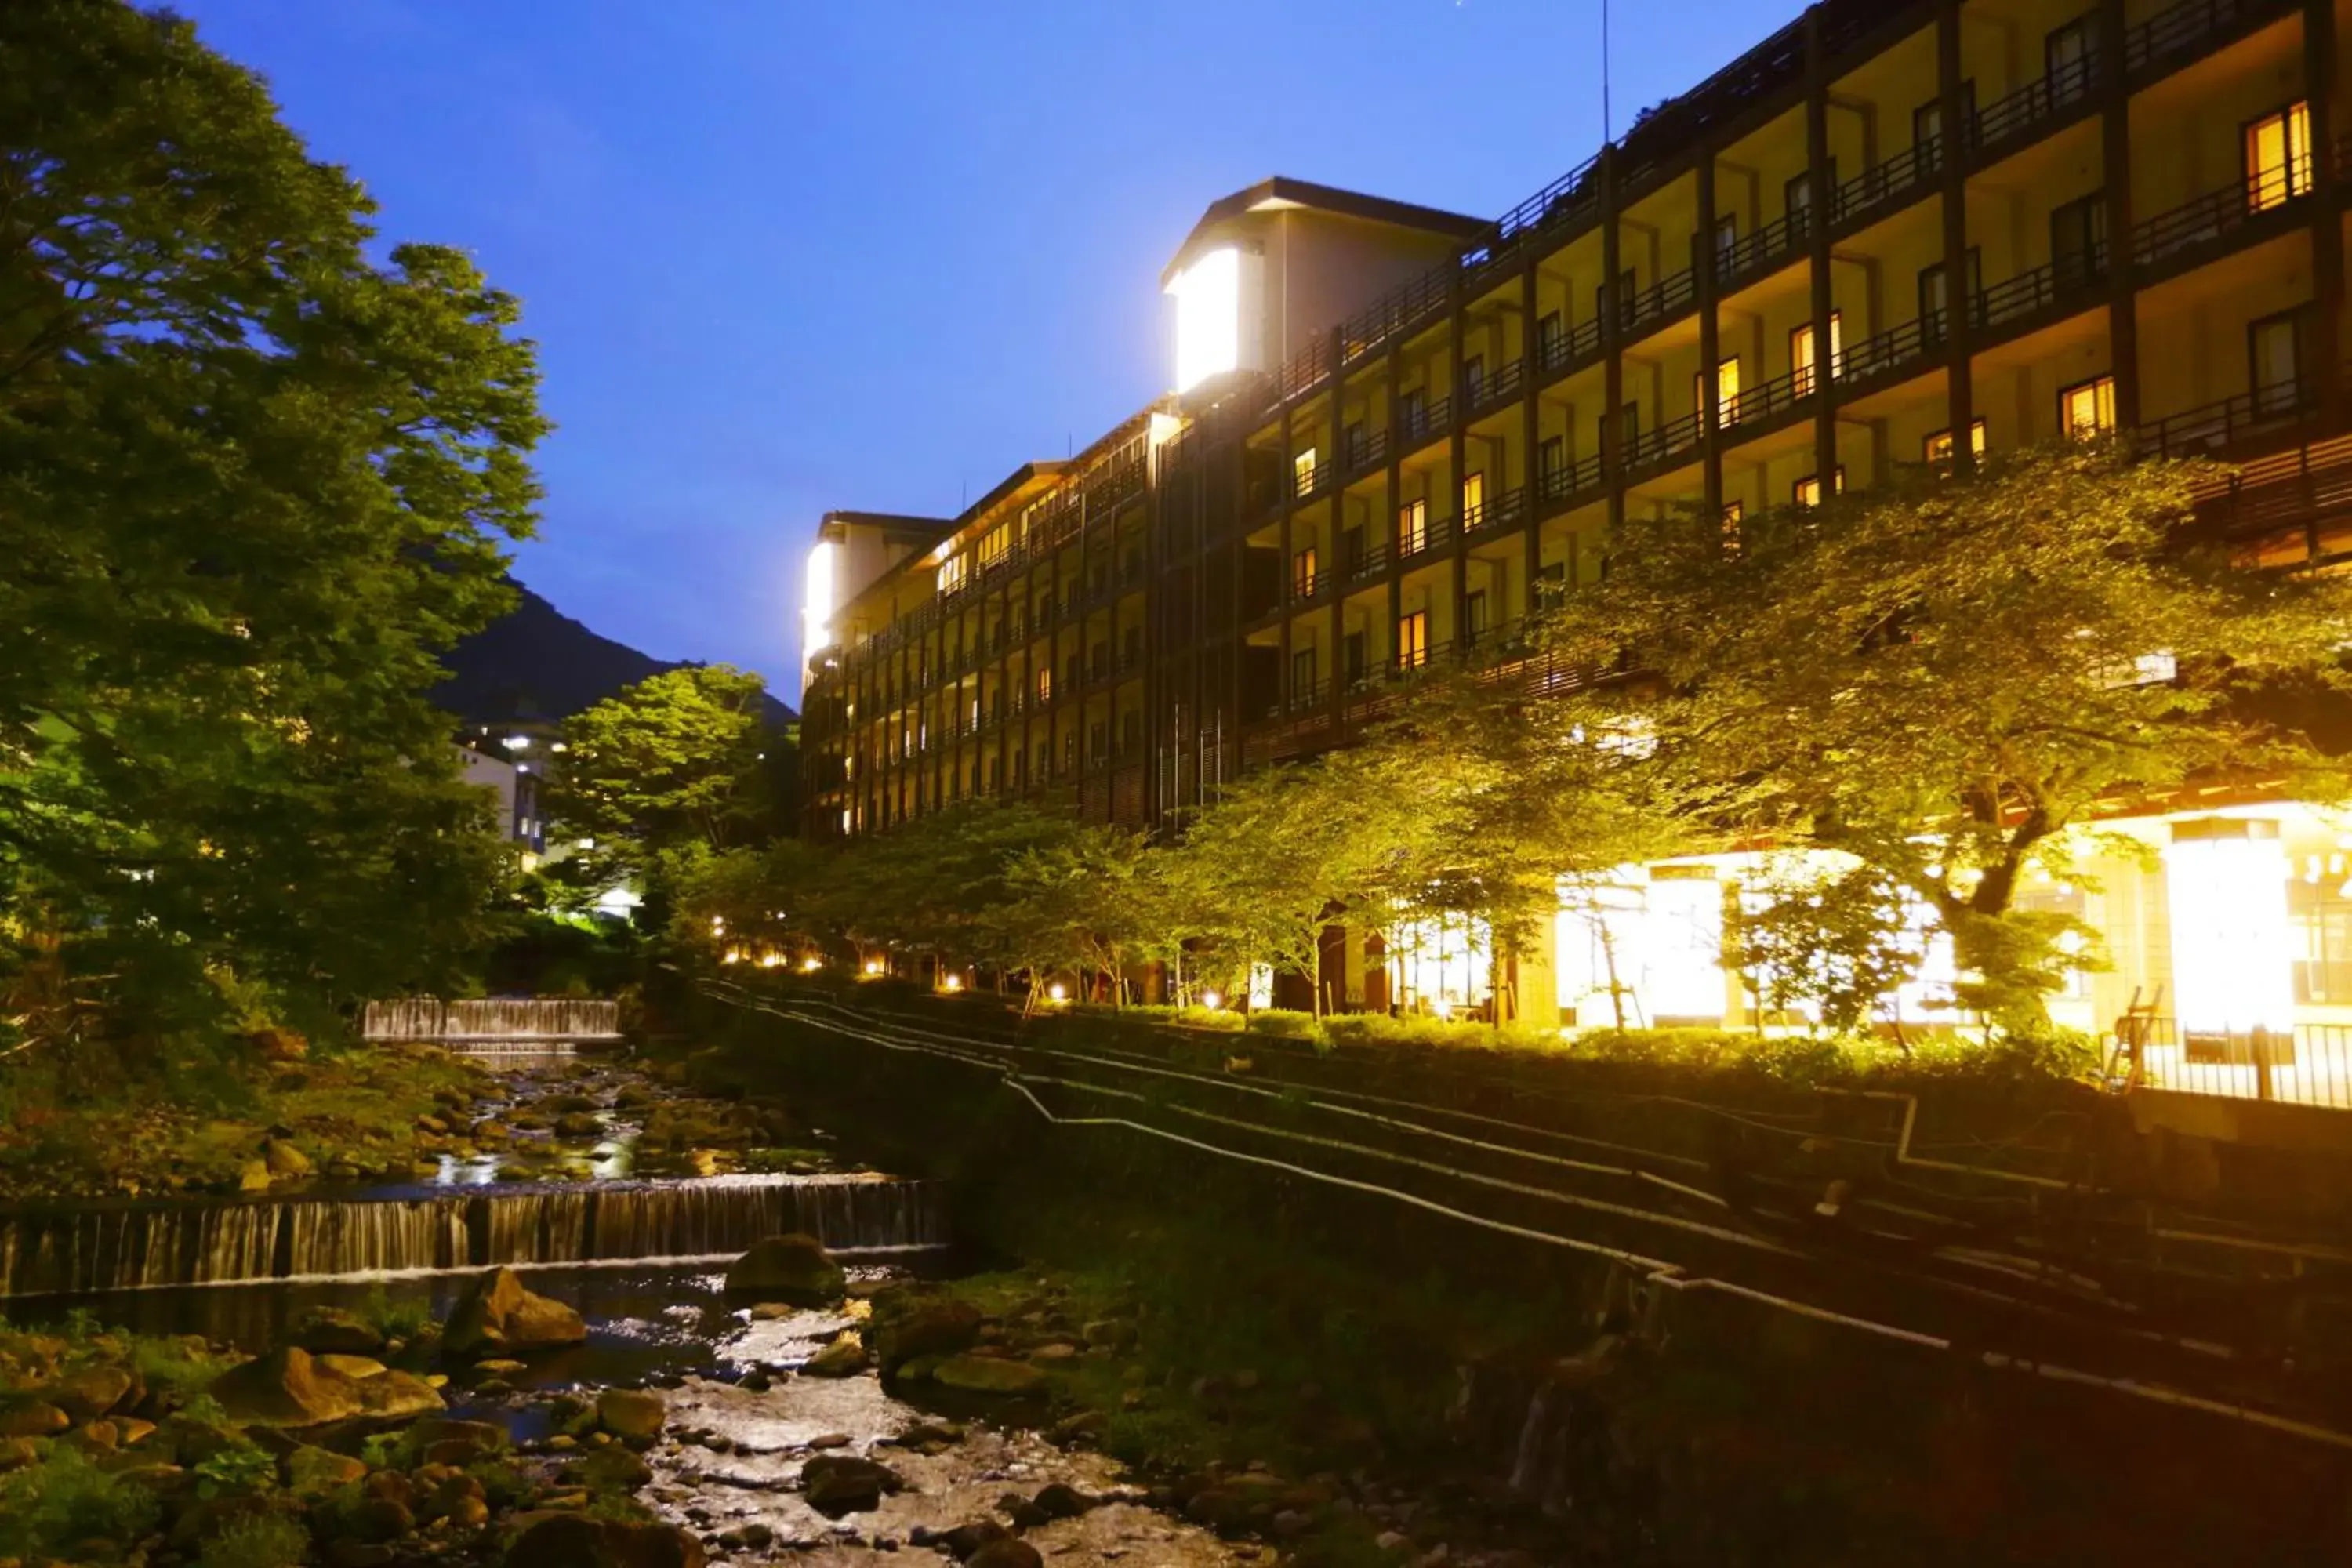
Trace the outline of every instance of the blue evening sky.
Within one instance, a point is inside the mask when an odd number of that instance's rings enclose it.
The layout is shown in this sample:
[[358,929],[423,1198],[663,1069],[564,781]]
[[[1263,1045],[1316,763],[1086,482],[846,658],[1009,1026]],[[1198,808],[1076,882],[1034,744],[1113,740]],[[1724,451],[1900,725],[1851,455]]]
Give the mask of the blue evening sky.
[[[1476,215],[1498,214],[1590,154],[1601,142],[1599,0],[179,0],[212,45],[263,72],[315,154],[348,164],[381,203],[383,236],[457,244],[524,303],[557,430],[541,456],[548,492],[541,537],[519,552],[520,577],[593,627],[665,658],[723,659],[760,669],[787,700],[797,699],[799,571],[819,514],[839,507],[950,515],[1028,458],[1060,456],[1150,400],[1168,378],[1159,269],[1207,203],[1274,172]],[[1614,118],[1689,87],[1797,13],[1800,0],[1612,0]]]

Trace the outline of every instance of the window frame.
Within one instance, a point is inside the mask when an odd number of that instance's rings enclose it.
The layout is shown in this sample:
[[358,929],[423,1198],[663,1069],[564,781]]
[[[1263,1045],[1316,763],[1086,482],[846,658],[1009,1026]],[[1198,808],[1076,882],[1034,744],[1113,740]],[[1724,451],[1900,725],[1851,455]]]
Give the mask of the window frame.
[[[2082,380],[2059,389],[2057,395],[2058,422],[2062,437],[2072,440],[2095,439],[2114,434],[2116,428],[2114,374],[2109,372]],[[2087,392],[2093,396],[2095,415],[2098,413],[2097,404],[2103,397],[2105,404],[2105,424],[2094,423],[2087,427],[2073,420],[2069,414],[2070,402],[2074,395]]]

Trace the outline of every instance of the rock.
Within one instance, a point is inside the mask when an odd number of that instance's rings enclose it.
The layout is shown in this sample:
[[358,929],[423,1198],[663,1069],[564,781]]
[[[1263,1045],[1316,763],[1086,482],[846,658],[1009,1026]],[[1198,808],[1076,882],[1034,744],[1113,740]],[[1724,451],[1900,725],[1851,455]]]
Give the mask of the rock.
[[300,1061],[307,1057],[307,1038],[299,1033],[274,1026],[267,1026],[252,1031],[247,1037],[264,1060],[274,1063]]
[[16,1436],[0,1438],[0,1473],[20,1468],[37,1462],[41,1457],[41,1451],[29,1436]]
[[812,1508],[833,1518],[877,1507],[882,1496],[901,1490],[905,1482],[894,1470],[875,1461],[844,1454],[825,1453],[810,1458],[803,1465],[802,1474],[803,1500]]
[[526,1371],[529,1363],[520,1360],[502,1358],[487,1358],[475,1363],[472,1370],[478,1375],[503,1377]]
[[259,1158],[245,1162],[240,1169],[237,1190],[241,1193],[249,1194],[265,1193],[270,1188],[270,1174],[267,1163]]
[[988,1546],[1010,1538],[1010,1532],[996,1521],[984,1519],[971,1521],[943,1532],[933,1533],[920,1529],[909,1539],[912,1544],[942,1546],[960,1562],[968,1562]]
[[158,1429],[156,1422],[131,1416],[115,1416],[112,1423],[117,1426],[121,1447],[129,1447],[140,1444]]
[[967,1568],[1043,1568],[1043,1557],[1035,1548],[1024,1541],[1009,1537],[992,1542],[983,1546],[964,1561]]
[[982,1324],[982,1314],[972,1303],[954,1297],[923,1296],[900,1303],[896,1300],[878,1317],[873,1334],[877,1360],[887,1370],[896,1370],[901,1363],[919,1357],[950,1355],[971,1348]]
[[954,1355],[940,1362],[931,1369],[930,1379],[941,1385],[967,1392],[1015,1395],[1033,1394],[1045,1387],[1045,1375],[1034,1366],[993,1357]]
[[390,1542],[406,1535],[415,1528],[415,1521],[412,1510],[404,1503],[394,1499],[369,1496],[351,1509],[346,1516],[353,1535],[363,1542]]
[[1034,1362],[1048,1364],[1073,1360],[1079,1354],[1077,1347],[1066,1342],[1054,1342],[1042,1345],[1032,1351],[1030,1359]]
[[645,1460],[624,1446],[615,1444],[594,1449],[572,1465],[572,1478],[596,1489],[633,1490],[650,1482],[652,1472]]
[[856,1332],[845,1332],[814,1354],[801,1369],[806,1376],[834,1378],[850,1377],[867,1369],[870,1361],[862,1340]]
[[632,1524],[596,1520],[579,1514],[541,1513],[516,1536],[504,1559],[510,1568],[701,1568],[706,1555],[700,1540],[683,1529],[667,1524]]
[[512,1268],[500,1267],[477,1279],[448,1320],[443,1336],[444,1353],[462,1359],[474,1359],[488,1352],[529,1350],[580,1343],[586,1338],[585,1324],[576,1310],[563,1304],[529,1291]]
[[803,1306],[824,1305],[841,1299],[846,1280],[844,1272],[816,1238],[801,1233],[764,1238],[741,1256],[727,1271],[725,1285],[729,1294],[752,1294],[767,1300]]
[[1033,1499],[1034,1504],[1050,1518],[1064,1519],[1079,1517],[1096,1506],[1096,1500],[1064,1483],[1055,1481],[1041,1489]]
[[591,1112],[569,1112],[557,1117],[553,1129],[560,1137],[573,1138],[592,1138],[601,1135],[604,1130],[602,1121]]
[[1055,1423],[1048,1432],[1049,1440],[1063,1446],[1100,1442],[1108,1429],[1108,1419],[1100,1411],[1080,1410]]
[[312,1161],[298,1147],[284,1140],[271,1139],[265,1147],[265,1164],[271,1177],[300,1178],[309,1176],[313,1171]]
[[446,1409],[443,1397],[430,1383],[404,1372],[390,1369],[374,1376],[353,1383],[364,1413],[371,1416],[391,1418]]
[[207,1390],[220,1404],[231,1420],[252,1426],[301,1427],[350,1417],[363,1411],[359,1384],[316,1365],[309,1352],[289,1344],[228,1371],[215,1379]]
[[313,1352],[314,1363],[328,1370],[356,1382],[383,1375],[388,1370],[383,1363],[369,1356],[331,1352]]
[[421,1451],[444,1443],[464,1443],[479,1455],[496,1454],[506,1447],[509,1435],[504,1427],[495,1423],[448,1416],[436,1416],[415,1422],[406,1431],[407,1441]]
[[64,1410],[70,1420],[77,1423],[89,1422],[121,1406],[137,1403],[137,1381],[129,1371],[110,1366],[90,1366],[65,1375],[40,1391],[42,1398]]
[[1087,1345],[1114,1349],[1124,1349],[1136,1343],[1137,1331],[1133,1324],[1124,1320],[1114,1319],[1090,1321],[1084,1325],[1081,1336]]
[[301,1495],[316,1495],[366,1478],[367,1467],[362,1461],[309,1444],[295,1447],[281,1463],[289,1489]]
[[292,1342],[314,1355],[331,1354],[374,1356],[385,1349],[384,1336],[357,1314],[330,1307],[319,1307],[306,1314],[293,1331]]
[[599,1395],[596,1405],[596,1420],[603,1429],[623,1438],[651,1438],[660,1432],[667,1419],[667,1404],[659,1394],[647,1391],[607,1389]]

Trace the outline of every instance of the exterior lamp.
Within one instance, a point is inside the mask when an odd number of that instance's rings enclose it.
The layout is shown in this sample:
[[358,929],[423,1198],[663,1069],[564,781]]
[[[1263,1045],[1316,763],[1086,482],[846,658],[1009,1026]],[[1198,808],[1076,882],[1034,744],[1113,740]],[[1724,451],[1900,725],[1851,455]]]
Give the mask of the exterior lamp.
[[1208,990],[1202,994],[1202,1005],[1209,1009],[1213,1010],[1220,1008],[1223,1001],[1221,994],[1214,990]]
[[822,966],[822,961],[814,956],[808,956],[803,960],[801,967],[803,972],[814,972]]
[[1049,985],[1047,993],[1049,1000],[1056,1003],[1065,1002],[1067,997],[1066,988],[1060,983],[1056,982]]
[[876,959],[867,959],[863,965],[863,973],[868,976],[879,976],[884,971],[883,960]]
[[942,989],[950,993],[956,992],[961,989],[962,982],[958,974],[950,972],[942,980]]

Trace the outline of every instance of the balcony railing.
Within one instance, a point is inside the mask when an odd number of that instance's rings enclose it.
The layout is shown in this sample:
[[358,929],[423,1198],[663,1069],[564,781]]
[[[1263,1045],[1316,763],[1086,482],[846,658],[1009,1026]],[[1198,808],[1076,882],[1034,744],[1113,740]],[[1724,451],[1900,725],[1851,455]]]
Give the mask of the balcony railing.
[[1639,433],[1623,446],[1625,465],[1630,469],[1642,469],[1660,465],[1680,454],[1696,448],[1700,439],[1701,423],[1699,415],[1696,412]]
[[2229,1099],[2264,1100],[2352,1110],[2352,1027],[2329,1024],[2298,1024],[2285,1028],[2184,1025],[2175,1017],[2127,1018],[2117,1025],[2114,1075],[2127,1088],[2145,1088]]
[[1289,601],[1294,605],[1312,603],[1329,592],[1338,580],[1338,574],[1327,569],[1306,574],[1294,574],[1290,581]]
[[1434,434],[1450,428],[1453,416],[1453,399],[1449,396],[1402,407],[1396,424],[1399,438],[1409,447],[1425,441]]
[[1597,453],[1579,460],[1564,463],[1545,471],[1539,478],[1537,488],[1539,500],[1546,504],[1556,503],[1599,488],[1604,476],[1601,457]]
[[1328,335],[1327,331],[1318,333],[1279,367],[1276,376],[1276,395],[1278,400],[1286,401],[1311,392],[1324,384],[1329,375]]
[[1396,542],[1396,553],[1400,560],[1414,559],[1453,541],[1459,531],[1459,520],[1453,516],[1426,522],[1417,530],[1402,531]]
[[2126,72],[2135,79],[2208,52],[2210,41],[2297,8],[2294,0],[2183,0],[2127,30],[2125,40]]
[[1523,487],[1511,489],[1474,506],[1465,507],[1461,519],[1461,530],[1465,534],[1489,531],[1499,531],[1515,526],[1524,517],[1527,500],[1527,490]]
[[1728,290],[1776,268],[1803,251],[1810,237],[1809,215],[1801,209],[1785,215],[1720,248],[1716,258],[1717,291]]
[[1290,498],[1296,501],[1305,501],[1317,498],[1337,483],[1338,476],[1337,464],[1328,459],[1305,469],[1293,468]]
[[1351,584],[1381,575],[1386,572],[1391,557],[1389,545],[1382,543],[1369,547],[1345,561],[1341,566],[1342,580]]
[[1344,456],[1344,477],[1351,478],[1386,463],[1390,443],[1389,432],[1383,428],[1370,433],[1361,439],[1348,447]]
[[1696,279],[1693,270],[1686,268],[1626,298],[1621,305],[1621,330],[1628,334],[1648,331],[1689,310],[1696,302]]
[[1979,155],[1997,153],[2032,134],[2037,134],[2047,123],[2091,105],[2102,75],[2102,57],[2094,46],[2077,59],[2054,67],[2039,79],[1978,111],[1971,121],[1971,143]]
[[1922,193],[1933,184],[1942,168],[1943,142],[1940,137],[1932,137],[1920,142],[1841,184],[1832,195],[1832,223],[1844,224],[1864,220],[1891,210]]
[[1450,264],[1418,277],[1348,320],[1341,327],[1343,361],[1351,364],[1397,334],[1410,330],[1445,308],[1456,266]]
[[1781,418],[1812,398],[1820,378],[1816,368],[1801,367],[1740,391],[1724,400],[1718,414],[1718,425],[1727,431],[1737,431]]
[[1602,343],[1602,324],[1600,317],[1595,317],[1539,341],[1538,353],[1539,373],[1548,376],[1598,357]]
[[1977,331],[1990,331],[2079,301],[2100,291],[2105,279],[2106,248],[2103,241],[2080,254],[2046,263],[1981,290],[1971,302],[1971,322]]
[[2318,390],[2315,384],[2301,379],[2242,394],[2142,424],[2134,434],[2134,449],[2149,457],[2174,457],[2221,452],[2259,433],[2292,426],[2318,406]]
[[2158,266],[2179,253],[2200,249],[2236,233],[2250,223],[2299,206],[2314,187],[2312,161],[2307,154],[2293,160],[2289,166],[2253,174],[2134,226],[2131,251],[2135,264],[2143,268]]
[[1922,367],[1941,344],[1945,334],[1945,314],[1937,310],[1846,346],[1842,356],[1841,381],[1853,384],[1910,374]]
[[1521,361],[1514,360],[1491,374],[1473,381],[1465,377],[1464,394],[1465,405],[1474,416],[1517,397],[1524,384],[1524,368]]

